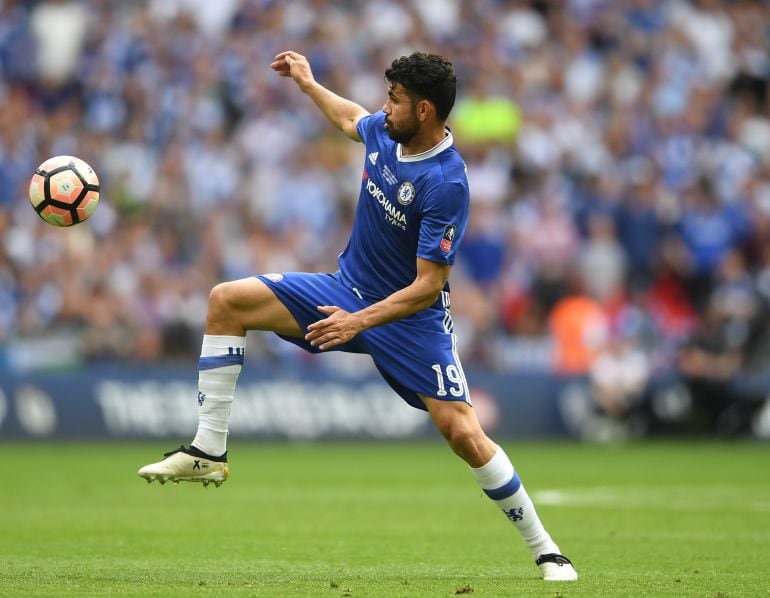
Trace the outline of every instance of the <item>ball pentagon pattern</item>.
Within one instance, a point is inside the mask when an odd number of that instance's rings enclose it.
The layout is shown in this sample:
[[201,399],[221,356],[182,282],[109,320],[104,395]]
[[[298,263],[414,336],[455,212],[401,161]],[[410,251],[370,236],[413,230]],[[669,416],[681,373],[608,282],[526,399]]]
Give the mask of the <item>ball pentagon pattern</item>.
[[35,171],[29,184],[29,199],[37,214],[50,225],[61,227],[69,227],[84,221],[92,215],[98,204],[100,190],[98,177],[92,168],[84,161],[77,157],[61,155],[50,158],[42,163]]

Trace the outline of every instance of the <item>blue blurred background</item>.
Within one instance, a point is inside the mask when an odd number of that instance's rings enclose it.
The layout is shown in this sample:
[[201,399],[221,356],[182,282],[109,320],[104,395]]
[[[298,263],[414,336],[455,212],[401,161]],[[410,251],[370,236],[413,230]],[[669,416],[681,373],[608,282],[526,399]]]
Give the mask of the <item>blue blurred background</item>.
[[[442,53],[454,61],[459,81],[458,100],[449,123],[467,163],[472,197],[471,222],[452,275],[452,312],[474,401],[488,430],[499,437],[575,437],[600,441],[646,436],[770,438],[770,5],[760,0],[564,0],[456,0],[294,1],[242,0],[0,1],[0,438],[189,436],[194,431],[196,367],[209,289],[219,281],[278,271],[333,271],[347,238],[360,181],[363,150],[328,125],[309,99],[268,68],[277,52],[291,48],[308,56],[318,81],[375,112],[385,100],[384,70],[393,58],[418,50]],[[408,408],[379,380],[367,357],[340,355],[312,357],[268,334],[251,333],[233,415],[232,434],[253,437],[413,437],[432,433],[424,415]],[[101,203],[91,220],[71,229],[55,229],[38,218],[26,199],[29,177],[40,161],[57,154],[77,155],[90,163],[102,180]]]

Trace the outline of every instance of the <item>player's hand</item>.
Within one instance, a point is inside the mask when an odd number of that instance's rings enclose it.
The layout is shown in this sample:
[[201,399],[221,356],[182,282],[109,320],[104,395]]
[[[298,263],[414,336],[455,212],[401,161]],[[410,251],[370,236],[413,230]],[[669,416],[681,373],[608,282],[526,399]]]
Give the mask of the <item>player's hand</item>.
[[329,316],[308,326],[305,338],[313,346],[323,350],[331,348],[349,341],[362,330],[355,315],[345,311],[336,306],[319,306],[318,311]]
[[285,51],[276,55],[275,60],[270,67],[277,72],[280,76],[287,77],[292,77],[302,89],[315,81],[308,61],[306,57],[294,51]]

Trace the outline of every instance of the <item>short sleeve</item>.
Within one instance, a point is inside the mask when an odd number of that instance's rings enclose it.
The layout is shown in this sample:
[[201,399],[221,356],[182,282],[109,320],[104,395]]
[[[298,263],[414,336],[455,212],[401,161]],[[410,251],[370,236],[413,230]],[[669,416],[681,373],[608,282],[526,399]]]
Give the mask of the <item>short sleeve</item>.
[[364,144],[368,143],[373,134],[373,127],[377,126],[378,121],[381,124],[384,119],[384,112],[379,112],[374,114],[370,114],[361,118],[356,124],[358,135]]
[[436,187],[425,197],[424,208],[419,235],[417,257],[443,264],[453,264],[455,260],[455,255],[467,227],[469,203],[469,196],[467,187],[457,182],[446,182]]

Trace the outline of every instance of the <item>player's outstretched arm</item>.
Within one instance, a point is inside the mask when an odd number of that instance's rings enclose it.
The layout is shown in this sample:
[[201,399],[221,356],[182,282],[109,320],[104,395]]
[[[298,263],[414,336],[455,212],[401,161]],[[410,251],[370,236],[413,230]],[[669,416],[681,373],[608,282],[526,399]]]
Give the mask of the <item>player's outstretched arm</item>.
[[285,51],[276,55],[275,60],[270,66],[281,76],[292,78],[304,93],[312,99],[331,123],[354,141],[361,141],[357,131],[356,125],[361,118],[369,114],[363,107],[332,92],[315,81],[308,61],[305,56],[293,51]]

